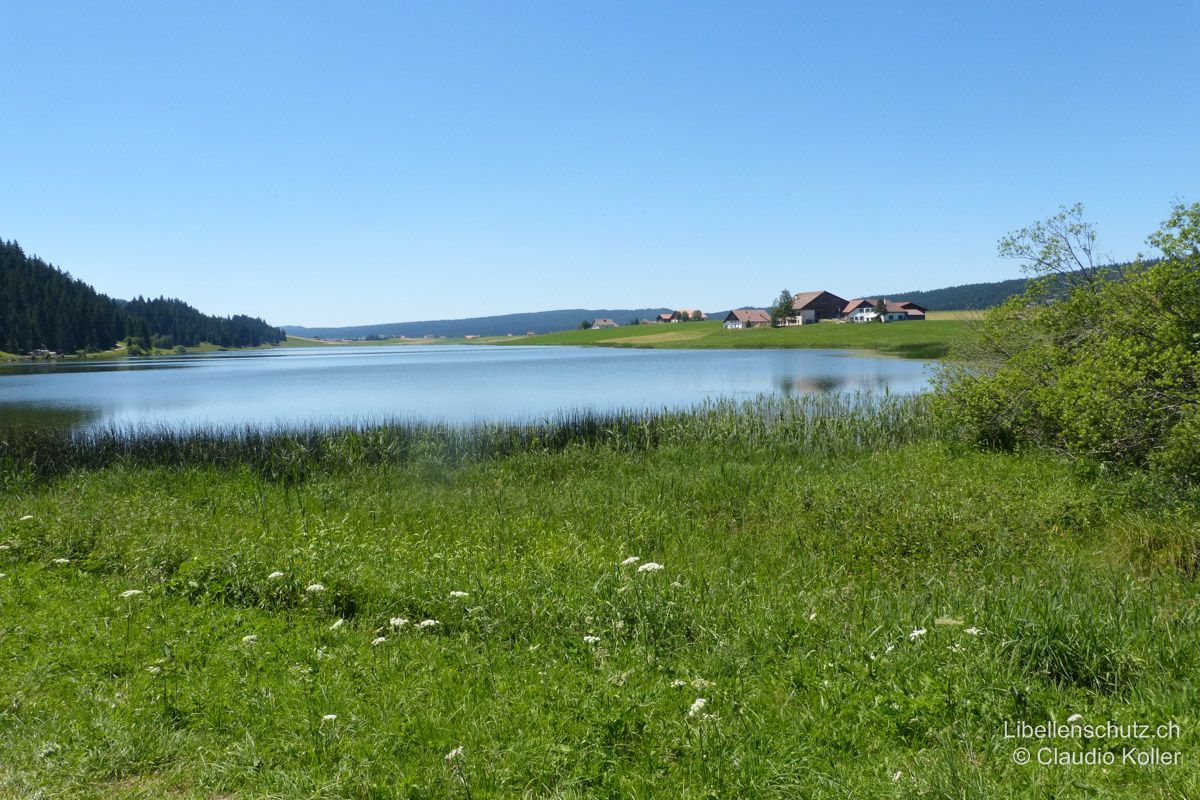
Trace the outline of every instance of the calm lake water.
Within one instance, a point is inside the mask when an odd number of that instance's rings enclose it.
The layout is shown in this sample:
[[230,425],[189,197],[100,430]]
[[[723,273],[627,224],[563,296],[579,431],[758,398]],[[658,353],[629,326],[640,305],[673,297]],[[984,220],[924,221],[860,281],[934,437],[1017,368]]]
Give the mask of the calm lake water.
[[927,362],[821,350],[642,350],[524,346],[428,346],[301,348],[97,362],[27,363],[0,366],[0,424],[47,424],[84,428],[114,425],[225,428],[355,423],[395,419],[465,423],[488,421],[540,421],[568,411],[681,408],[720,398],[748,399],[761,394],[831,393],[864,390],[904,394],[924,390],[929,378]]

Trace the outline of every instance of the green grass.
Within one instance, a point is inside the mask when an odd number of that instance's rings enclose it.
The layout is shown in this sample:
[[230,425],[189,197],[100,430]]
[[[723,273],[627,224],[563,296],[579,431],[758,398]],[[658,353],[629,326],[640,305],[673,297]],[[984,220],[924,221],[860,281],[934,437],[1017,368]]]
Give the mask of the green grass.
[[955,344],[974,335],[974,328],[970,320],[943,319],[918,322],[880,324],[824,323],[786,328],[757,328],[742,330],[725,330],[719,321],[653,325],[625,326],[616,329],[580,330],[509,339],[506,343],[532,345],[566,345],[687,349],[698,348],[792,348],[867,349],[898,356],[917,358],[939,358],[947,354]]
[[[1046,797],[1188,797],[1200,794],[1194,688],[1200,652],[1196,501],[1138,475],[1116,475],[1043,455],[975,452],[954,444],[918,400],[869,403],[824,398],[649,417],[566,418],[549,427],[466,429],[408,427],[287,434],[10,435],[0,449],[0,796],[25,797]],[[1183,736],[1162,744],[1185,753],[1181,767],[1018,767],[1004,722],[1062,720],[1077,712],[1088,721],[1178,722]],[[620,563],[632,555],[664,565],[657,573]]]

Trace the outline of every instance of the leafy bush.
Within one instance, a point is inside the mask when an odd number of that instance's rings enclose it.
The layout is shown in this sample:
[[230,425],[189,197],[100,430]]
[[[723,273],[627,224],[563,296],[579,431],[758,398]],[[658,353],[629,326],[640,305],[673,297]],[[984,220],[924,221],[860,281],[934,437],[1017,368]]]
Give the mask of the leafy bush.
[[1000,241],[1000,254],[1022,259],[1033,278],[1030,290],[993,311],[983,322],[976,350],[942,372],[937,408],[981,444],[1000,447],[1039,446],[1120,464],[1153,465],[1179,476],[1200,477],[1200,205],[1176,205],[1167,221],[1148,241],[1163,252],[1162,260],[1137,262],[1120,270],[1095,265],[1092,256],[1094,230],[1082,220],[1079,205]]

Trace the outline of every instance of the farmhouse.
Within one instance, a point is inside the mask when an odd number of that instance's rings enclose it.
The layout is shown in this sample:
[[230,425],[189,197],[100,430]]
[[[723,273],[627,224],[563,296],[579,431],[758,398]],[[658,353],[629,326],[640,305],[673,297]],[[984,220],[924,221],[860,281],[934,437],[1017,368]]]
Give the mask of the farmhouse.
[[652,322],[659,323],[670,323],[686,321],[707,320],[708,316],[698,309],[678,309],[672,312],[666,312],[658,314]]
[[924,321],[926,309],[910,301],[891,302],[886,300],[882,301],[883,309],[880,313],[880,300],[872,298],[854,300],[847,303],[843,310],[843,316],[851,322],[894,321]]
[[840,318],[847,301],[829,292],[823,291],[803,292],[795,295],[793,302],[793,315],[781,321],[784,326],[809,324],[825,320],[835,320]]
[[599,318],[592,321],[591,326],[592,329],[601,328],[615,328],[619,327],[618,323],[608,318]]
[[763,309],[748,309],[744,308],[730,311],[724,320],[723,327],[727,329],[739,329],[763,326],[769,326],[771,322],[770,315]]

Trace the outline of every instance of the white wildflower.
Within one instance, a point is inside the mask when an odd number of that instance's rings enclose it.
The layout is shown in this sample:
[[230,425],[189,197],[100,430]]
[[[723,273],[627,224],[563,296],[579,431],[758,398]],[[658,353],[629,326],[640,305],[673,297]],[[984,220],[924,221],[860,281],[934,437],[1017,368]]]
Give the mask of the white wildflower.
[[371,646],[377,646],[382,644],[387,641],[385,636],[379,636],[371,641]]
[[700,690],[711,687],[715,684],[703,678],[698,677],[692,680],[691,684],[693,688]]
[[807,619],[810,621],[815,621],[817,617],[815,610],[808,615]]
[[157,674],[161,673],[161,667],[157,665],[150,665],[146,667],[146,671],[151,674]]
[[964,630],[964,632],[970,635],[975,636],[980,636],[983,632],[982,630],[976,627],[969,627]]
[[449,593],[450,598],[455,599],[465,598],[469,596],[468,592],[456,590]]
[[267,576],[269,580],[276,580],[280,578],[284,577],[285,573],[281,571],[274,571]]
[[914,641],[925,635],[927,632],[927,630],[923,628],[919,628],[912,631],[909,635],[910,640]]
[[654,562],[646,562],[638,567],[638,572],[656,572],[664,569],[664,565]]
[[465,759],[464,747],[460,745],[447,753],[445,757],[444,756],[446,762],[453,762]]
[[1068,723],[1072,723],[1077,722],[1083,719],[1081,714],[1076,713],[1068,717],[1066,721]]
[[128,599],[139,596],[145,593],[141,590],[133,589],[129,589],[122,592],[120,596],[125,599]]
[[895,649],[895,645],[893,644],[889,644],[885,649],[884,653],[885,655],[891,652]]
[[242,637],[242,643],[248,645],[253,645],[257,643],[258,637],[256,634],[250,634]]
[[679,688],[687,686],[688,682],[682,679],[676,679],[671,682],[670,686],[673,688]]
[[422,629],[426,629],[438,626],[440,623],[439,621],[432,619],[427,619],[418,623],[416,627]]
[[677,580],[670,584],[671,588],[680,589],[684,588],[682,583]]
[[324,592],[327,588],[322,584],[318,583],[314,583],[306,587],[306,592],[311,593],[317,593]]
[[706,698],[698,697],[693,703],[690,708],[688,714],[689,717],[695,717],[701,714],[707,703]]
[[346,621],[344,618],[338,618],[330,627],[330,631],[336,631],[344,625]]
[[326,714],[322,716],[322,722],[333,722],[337,720],[337,714]]
[[600,641],[600,637],[593,635],[585,635],[583,638],[583,642],[587,644],[595,644]]
[[58,565],[62,565],[71,564],[70,559],[66,558],[55,558],[52,563]]
[[636,556],[631,556],[620,562],[620,566],[627,566],[635,564],[640,561],[640,557]]
[[394,617],[389,620],[390,628],[398,630],[408,625],[409,621],[408,619],[400,617]]
[[901,779],[902,775],[902,771],[896,771],[892,776],[892,781],[897,782]]

